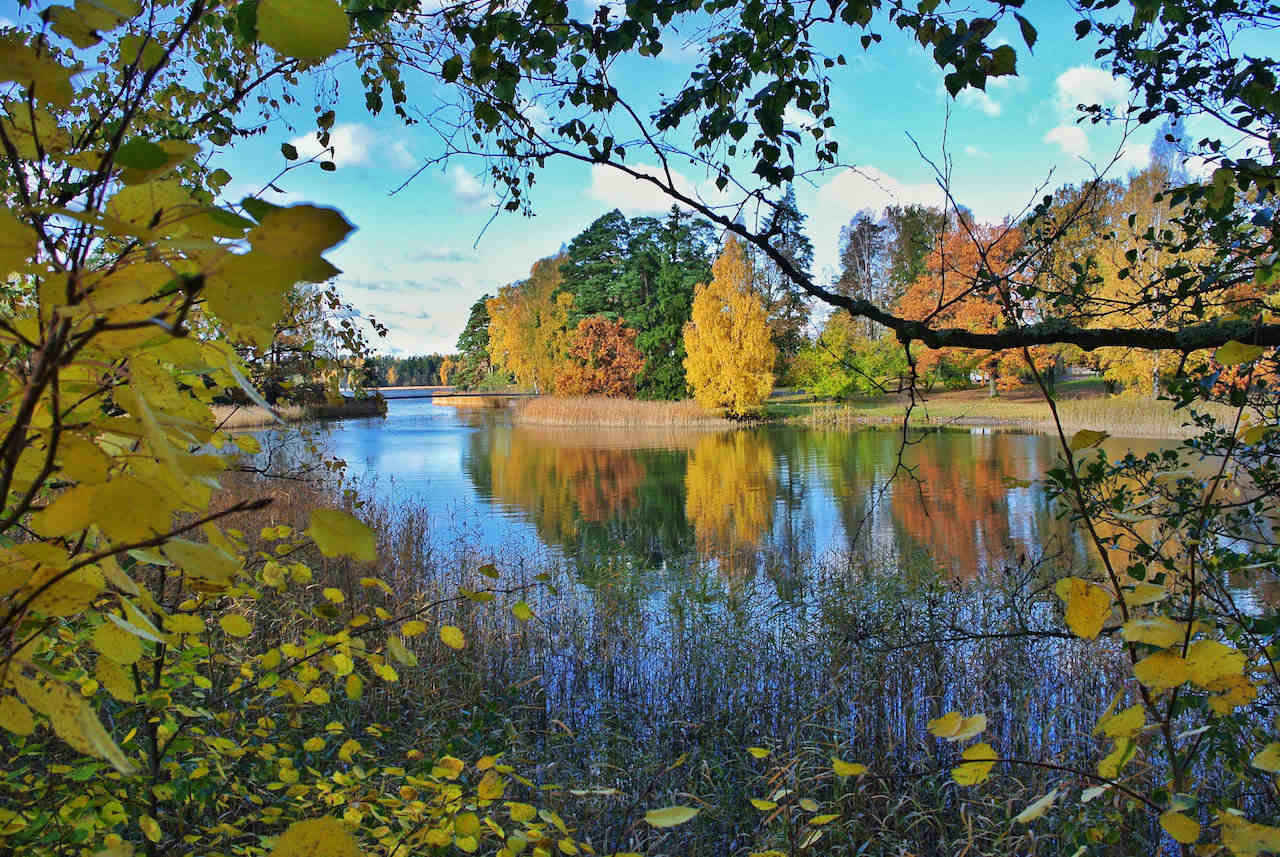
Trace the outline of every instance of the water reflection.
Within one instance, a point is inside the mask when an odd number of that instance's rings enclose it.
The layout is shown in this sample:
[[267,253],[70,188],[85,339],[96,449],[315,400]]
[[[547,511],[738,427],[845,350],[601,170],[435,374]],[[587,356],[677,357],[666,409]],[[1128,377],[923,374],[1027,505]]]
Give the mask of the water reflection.
[[1053,550],[1069,565],[1088,554],[1064,522],[1057,518],[1036,480],[1053,461],[1052,442],[1044,437],[1003,433],[938,432],[924,435],[903,450],[899,433],[886,431],[841,432],[775,427],[698,434],[524,427],[491,418],[467,434],[462,466],[479,498],[489,502],[497,514],[531,523],[541,541],[585,571],[612,564],[655,570],[696,558],[715,566],[730,583],[765,574],[787,601],[801,590],[805,571],[820,555],[833,551],[898,562],[921,555],[951,575],[965,578]]

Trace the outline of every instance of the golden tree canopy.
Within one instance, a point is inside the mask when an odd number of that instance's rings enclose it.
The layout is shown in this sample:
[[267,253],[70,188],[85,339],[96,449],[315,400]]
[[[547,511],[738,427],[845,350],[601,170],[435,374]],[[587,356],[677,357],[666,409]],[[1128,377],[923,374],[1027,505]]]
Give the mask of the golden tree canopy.
[[770,394],[774,382],[773,367],[777,358],[764,308],[751,287],[753,274],[751,262],[737,238],[731,236],[713,266],[711,283],[697,288],[692,307],[692,320],[685,326],[684,337],[687,354],[684,363],[688,380],[698,402],[706,408],[724,408],[735,415],[754,411]]

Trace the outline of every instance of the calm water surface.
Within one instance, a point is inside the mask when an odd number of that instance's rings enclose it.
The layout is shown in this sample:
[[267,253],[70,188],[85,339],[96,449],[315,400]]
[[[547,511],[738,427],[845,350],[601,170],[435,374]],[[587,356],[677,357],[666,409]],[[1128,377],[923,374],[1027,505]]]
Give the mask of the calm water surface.
[[723,432],[513,426],[505,411],[457,409],[424,399],[391,399],[386,419],[347,420],[327,427],[327,448],[348,463],[350,473],[391,507],[412,503],[428,510],[436,542],[460,541],[506,553],[545,553],[583,570],[621,562],[640,568],[659,568],[693,560],[711,562],[729,577],[752,578],[765,573],[781,588],[815,560],[835,553],[929,562],[951,575],[968,578],[986,570],[1049,554],[1074,565],[1088,552],[1055,513],[1037,480],[1056,461],[1055,441],[1045,436],[978,430],[927,433],[900,453],[901,434],[893,431],[825,431],[792,426],[772,426]]

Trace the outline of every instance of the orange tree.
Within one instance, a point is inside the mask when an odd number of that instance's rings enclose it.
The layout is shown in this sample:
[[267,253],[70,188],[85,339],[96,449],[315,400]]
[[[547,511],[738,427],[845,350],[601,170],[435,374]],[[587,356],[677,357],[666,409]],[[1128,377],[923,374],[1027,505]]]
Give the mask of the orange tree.
[[569,362],[557,380],[556,391],[568,395],[602,395],[610,397],[634,397],[637,378],[644,365],[644,359],[636,345],[636,331],[626,326],[622,319],[611,321],[598,316],[580,320],[572,335],[569,347]]

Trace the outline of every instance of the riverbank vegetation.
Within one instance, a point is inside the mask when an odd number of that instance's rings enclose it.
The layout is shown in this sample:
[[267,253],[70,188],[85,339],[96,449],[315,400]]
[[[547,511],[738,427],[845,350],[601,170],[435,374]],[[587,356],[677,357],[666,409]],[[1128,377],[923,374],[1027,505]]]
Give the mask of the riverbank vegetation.
[[513,417],[518,423],[534,425],[564,425],[636,427],[659,426],[706,426],[731,427],[732,422],[690,400],[671,402],[649,402],[603,397],[557,397],[535,397],[515,405]]

